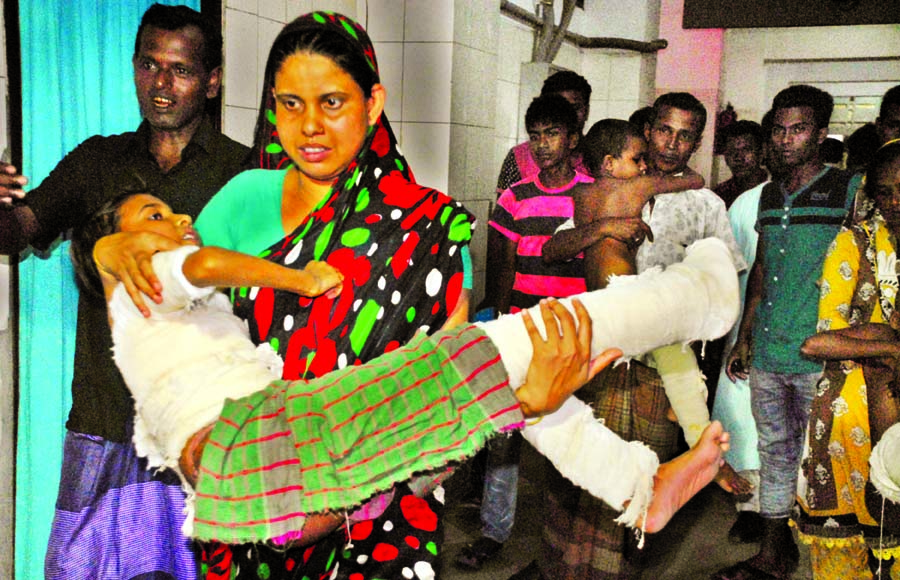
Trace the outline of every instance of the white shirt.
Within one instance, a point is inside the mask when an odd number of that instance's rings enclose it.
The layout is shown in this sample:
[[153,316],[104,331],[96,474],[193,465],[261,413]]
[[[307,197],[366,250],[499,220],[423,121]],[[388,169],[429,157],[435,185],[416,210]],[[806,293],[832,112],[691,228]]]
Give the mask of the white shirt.
[[184,260],[198,247],[187,246],[153,255],[153,267],[162,285],[163,303],[158,305],[148,299],[146,303],[153,314],[148,318],[143,317],[119,283],[108,304],[113,324],[114,358],[135,401],[134,444],[139,455],[148,458],[149,467],[169,467],[180,473],[178,462],[182,449],[190,436],[218,418],[226,398],[239,398],[263,389],[274,379],[280,378],[280,360],[267,343],[258,347],[250,341],[246,322],[233,315],[229,299],[214,288],[197,288],[189,283],[182,271]]
[[642,210],[642,218],[650,227],[653,233],[654,241],[645,240],[638,249],[636,256],[637,272],[641,273],[654,266],[665,267],[683,260],[685,256],[685,248],[694,242],[709,237],[719,238],[724,242],[731,252],[736,268],[739,272],[747,269],[747,264],[735,240],[724,202],[712,190],[702,189],[655,195],[652,213],[648,202]]

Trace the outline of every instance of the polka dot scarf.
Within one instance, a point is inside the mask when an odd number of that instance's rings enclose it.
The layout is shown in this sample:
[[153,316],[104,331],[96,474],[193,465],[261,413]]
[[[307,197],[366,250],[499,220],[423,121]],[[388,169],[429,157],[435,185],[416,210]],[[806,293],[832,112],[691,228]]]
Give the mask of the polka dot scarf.
[[[419,328],[430,333],[439,328],[458,301],[463,283],[461,248],[471,240],[472,218],[467,209],[443,193],[417,184],[384,114],[372,128],[357,157],[341,175],[331,191],[296,230],[261,254],[267,259],[297,269],[311,260],[324,260],[341,270],[345,277],[343,292],[336,300],[323,297],[311,300],[271,289],[239,289],[233,295],[236,314],[249,321],[253,341],[270,343],[285,361],[284,379],[318,377],[332,370],[370,360],[407,342]],[[369,38],[358,24],[339,14],[317,12],[303,17],[289,27],[331,30],[360,48],[377,75],[377,61]],[[282,167],[286,157],[278,143],[271,110],[265,113],[267,127],[257,133],[267,136],[267,143],[257,145],[263,166]]]

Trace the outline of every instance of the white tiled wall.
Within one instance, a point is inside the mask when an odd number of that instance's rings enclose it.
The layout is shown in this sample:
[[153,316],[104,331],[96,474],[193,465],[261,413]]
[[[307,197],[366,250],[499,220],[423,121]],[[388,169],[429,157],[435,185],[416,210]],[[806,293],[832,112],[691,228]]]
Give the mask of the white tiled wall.
[[224,7],[223,32],[225,43],[225,67],[223,129],[226,134],[236,140],[249,145],[252,141],[266,60],[272,42],[286,22],[312,10],[334,10],[353,17],[357,16],[357,0],[227,0]]

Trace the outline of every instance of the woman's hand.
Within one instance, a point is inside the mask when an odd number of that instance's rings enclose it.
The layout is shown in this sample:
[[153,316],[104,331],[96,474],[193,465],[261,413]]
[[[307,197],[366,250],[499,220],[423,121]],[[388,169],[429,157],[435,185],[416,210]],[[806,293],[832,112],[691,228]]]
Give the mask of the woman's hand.
[[303,271],[310,276],[311,281],[299,289],[300,293],[306,296],[314,297],[324,294],[329,298],[335,298],[341,294],[344,276],[339,270],[330,265],[325,262],[314,260],[307,263]]
[[556,411],[568,397],[592,378],[600,371],[622,355],[620,349],[608,349],[595,359],[590,361],[590,352],[592,328],[590,318],[584,306],[577,300],[572,300],[578,322],[576,330],[575,320],[568,310],[556,300],[548,299],[541,302],[541,313],[547,332],[547,340],[543,339],[529,314],[525,311],[523,319],[533,346],[533,355],[524,384],[515,392],[526,418]]
[[135,305],[146,318],[151,314],[144,301],[144,294],[157,303],[162,303],[162,287],[152,268],[152,256],[157,252],[171,250],[180,247],[178,243],[170,238],[149,232],[119,232],[102,238],[94,245],[93,256],[108,296],[117,281],[122,283]]

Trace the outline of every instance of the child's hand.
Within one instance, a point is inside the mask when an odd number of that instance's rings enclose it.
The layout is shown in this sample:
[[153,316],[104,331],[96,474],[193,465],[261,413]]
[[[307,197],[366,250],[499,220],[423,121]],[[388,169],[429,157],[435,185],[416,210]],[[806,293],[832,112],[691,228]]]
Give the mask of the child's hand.
[[311,261],[304,267],[304,272],[310,276],[311,282],[300,289],[299,293],[307,296],[314,297],[324,294],[329,298],[335,298],[340,295],[344,278],[341,272],[332,266],[324,262],[318,261]]
[[150,311],[143,300],[145,295],[158,304],[162,302],[162,286],[152,268],[152,258],[155,253],[179,248],[179,244],[170,238],[150,232],[119,232],[101,238],[94,246],[93,257],[105,288],[109,284],[114,285],[118,282],[122,282],[128,294],[136,306],[145,317],[150,317]]
[[692,189],[700,189],[705,187],[705,179],[698,173],[691,168],[687,166],[683,171],[683,176],[691,178],[696,181],[692,184]]
[[653,235],[649,225],[639,218],[604,218],[602,221],[605,236],[613,238],[633,247],[639,246],[645,238],[652,242],[653,240]]

